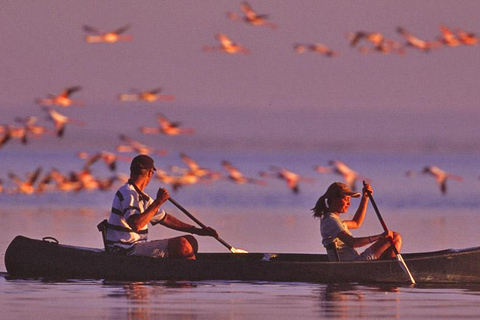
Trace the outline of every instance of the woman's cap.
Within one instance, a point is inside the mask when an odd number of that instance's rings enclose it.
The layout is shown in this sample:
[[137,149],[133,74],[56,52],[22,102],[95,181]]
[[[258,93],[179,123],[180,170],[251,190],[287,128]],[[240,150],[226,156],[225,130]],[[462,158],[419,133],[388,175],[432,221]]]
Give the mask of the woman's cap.
[[339,182],[333,182],[328,188],[324,195],[327,198],[334,197],[349,196],[357,198],[355,197],[360,197],[361,194],[357,192],[352,191],[348,186],[343,183]]
[[133,169],[133,168],[138,169],[145,169],[149,170],[152,169],[156,172],[156,168],[154,166],[154,160],[150,157],[147,155],[138,155],[132,160],[130,168]]

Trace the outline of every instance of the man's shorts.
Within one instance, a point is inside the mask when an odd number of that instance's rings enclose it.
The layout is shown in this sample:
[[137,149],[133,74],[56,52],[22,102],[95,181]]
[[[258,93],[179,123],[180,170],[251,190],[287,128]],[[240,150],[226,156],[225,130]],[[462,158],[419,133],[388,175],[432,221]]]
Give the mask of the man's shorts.
[[128,255],[148,256],[158,258],[168,258],[168,245],[169,239],[164,239],[160,240],[157,240],[141,242],[134,245],[133,250]]

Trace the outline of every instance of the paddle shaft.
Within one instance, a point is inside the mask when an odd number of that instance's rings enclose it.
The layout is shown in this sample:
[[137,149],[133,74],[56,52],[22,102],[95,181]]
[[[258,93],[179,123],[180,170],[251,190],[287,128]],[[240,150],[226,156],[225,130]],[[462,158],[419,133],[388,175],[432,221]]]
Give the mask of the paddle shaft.
[[[189,212],[182,206],[173,199],[170,197],[168,200],[173,204],[185,214],[202,228],[207,230],[207,226],[205,225],[199,220]],[[223,245],[233,252],[233,247],[226,242],[218,236],[214,238],[216,239]]]
[[[372,205],[383,228],[385,232],[388,232],[388,229],[381,215],[373,197],[369,191],[367,191],[367,193],[370,199]],[[388,237],[388,239],[392,247],[392,248],[396,255],[398,255],[400,254],[395,246],[392,238],[390,237]]]
[[[408,276],[411,283],[414,284],[416,283],[403,258],[397,249],[393,240],[391,237],[387,237],[393,250],[402,269],[407,275]],[[375,212],[385,232],[388,232],[388,229],[384,220],[383,219],[370,191],[367,190],[367,194],[370,200]],[[367,182],[363,181],[363,185],[365,186]]]

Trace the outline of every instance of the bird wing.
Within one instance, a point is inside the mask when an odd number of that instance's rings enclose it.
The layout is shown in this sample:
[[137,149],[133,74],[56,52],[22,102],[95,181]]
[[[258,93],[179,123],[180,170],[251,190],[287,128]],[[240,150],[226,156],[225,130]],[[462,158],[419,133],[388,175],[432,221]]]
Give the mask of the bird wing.
[[113,31],[113,33],[117,34],[121,34],[125,32],[132,27],[130,26],[132,25],[128,24],[124,26]]
[[10,173],[9,171],[8,176],[17,186],[19,186],[23,184],[23,181],[15,174],[11,172]]
[[40,167],[38,168],[28,176],[27,183],[30,183],[28,184],[33,185],[35,183],[39,176],[42,170],[42,168]]
[[148,91],[148,93],[153,94],[159,94],[162,90],[162,89],[160,86],[159,88],[155,88],[155,89]]
[[220,41],[223,47],[228,47],[233,45],[233,43],[229,37],[224,34],[220,33],[216,35],[216,37],[218,41]]
[[256,13],[255,12],[252,8],[248,2],[243,2],[241,5],[241,9],[247,17],[248,18],[252,18],[256,17]]
[[195,171],[195,170],[199,169],[199,167],[198,163],[188,156],[186,154],[182,153],[180,155],[181,160],[191,169]]
[[99,34],[103,33],[105,32],[101,30],[87,25],[84,25],[83,27],[84,31],[88,32],[86,33]]
[[447,42],[450,42],[456,40],[456,36],[455,35],[447,26],[443,25],[440,26],[440,31],[444,40]]
[[159,113],[157,115],[157,121],[162,128],[166,128],[173,127],[176,126],[166,118],[163,114]]
[[0,139],[0,148],[8,142],[11,138],[11,136],[9,132],[7,131]]
[[101,154],[98,153],[94,155],[89,157],[85,163],[84,165],[84,169],[86,169],[88,168],[96,162],[101,159]]
[[63,96],[67,97],[73,93],[82,89],[82,87],[80,86],[76,86],[74,87],[70,87],[65,89],[62,93]]
[[237,179],[241,179],[243,178],[243,174],[229,162],[228,161],[224,161],[223,160],[222,165],[228,172],[232,178]]
[[350,45],[351,47],[355,47],[362,38],[366,37],[366,33],[359,31],[358,32],[352,33],[348,33],[346,38],[350,40]]

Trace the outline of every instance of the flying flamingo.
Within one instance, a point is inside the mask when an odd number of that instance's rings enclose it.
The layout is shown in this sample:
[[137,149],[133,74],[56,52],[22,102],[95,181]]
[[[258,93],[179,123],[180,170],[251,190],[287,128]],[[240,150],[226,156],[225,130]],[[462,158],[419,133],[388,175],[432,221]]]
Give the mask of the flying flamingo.
[[171,101],[175,100],[175,95],[168,95],[160,94],[163,88],[156,88],[151,90],[143,90],[145,91],[136,90],[132,93],[123,93],[118,95],[119,101],[143,101],[147,102],[164,101]]
[[407,42],[407,46],[411,46],[422,51],[427,52],[431,50],[431,49],[438,48],[440,47],[441,43],[437,41],[426,41],[419,38],[407,31],[403,28],[398,26],[397,31]]
[[212,47],[206,46],[204,47],[204,51],[209,52],[214,52],[216,51],[225,53],[230,54],[234,54],[238,53],[245,54],[249,54],[250,52],[249,50],[245,48],[241,45],[233,42],[229,37],[222,33],[217,33],[215,37],[220,42],[220,46],[218,47]]
[[436,166],[430,165],[432,166],[426,166],[421,173],[433,175],[436,181],[436,182],[439,186],[442,193],[442,194],[446,194],[447,190],[447,186],[446,184],[448,179],[451,179],[457,181],[462,181],[463,179],[462,177],[455,175],[454,175],[443,170]]
[[84,169],[88,169],[92,165],[98,161],[102,160],[107,166],[111,171],[115,171],[117,167],[117,160],[131,161],[130,157],[121,156],[111,152],[105,151],[101,151],[91,155],[85,152],[79,152],[78,157],[85,160]]
[[9,178],[17,185],[17,188],[13,191],[26,194],[31,194],[35,192],[35,188],[34,185],[36,181],[40,175],[42,168],[40,167],[33,172],[28,174],[28,176],[26,180],[24,180],[20,179],[17,175],[11,172],[8,173]]
[[315,179],[310,178],[302,176],[296,173],[286,169],[275,166],[270,166],[270,168],[274,173],[260,172],[260,176],[265,177],[274,177],[283,180],[287,183],[287,187],[295,194],[299,193],[299,182],[302,181],[311,183],[315,181]]
[[263,180],[252,178],[245,177],[242,172],[241,172],[228,161],[224,160],[222,163],[223,168],[228,172],[228,179],[229,179],[238,184],[244,184],[248,183],[260,185],[266,185],[266,182]]
[[188,129],[180,128],[180,122],[172,122],[167,119],[163,114],[159,113],[157,115],[157,122],[159,123],[159,127],[143,127],[145,126],[140,127],[141,132],[145,134],[156,134],[175,135],[192,134],[196,131],[193,129]]
[[89,43],[114,43],[120,41],[130,41],[134,38],[130,35],[123,35],[132,26],[127,25],[112,31],[106,31],[102,30],[86,25],[82,28],[89,34],[85,36],[85,41]]
[[242,2],[241,9],[244,13],[244,17],[239,17],[236,13],[232,12],[227,12],[227,17],[232,20],[244,22],[250,25],[255,26],[262,26],[267,27],[273,29],[277,29],[277,25],[267,20],[268,15],[264,14],[257,14],[252,8],[248,2]]
[[115,149],[119,152],[135,152],[141,154],[153,154],[164,155],[167,153],[166,150],[158,150],[141,143],[138,141],[124,135],[120,135],[120,140],[127,144],[125,145],[118,145]]
[[70,87],[66,88],[60,93],[56,95],[52,94],[48,94],[46,98],[36,99],[36,103],[42,106],[53,106],[68,107],[73,105],[82,106],[84,105],[84,102],[80,100],[73,100],[69,97],[74,93],[79,91],[83,88],[80,86],[76,86],[74,87]]

